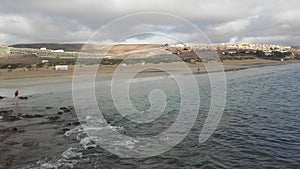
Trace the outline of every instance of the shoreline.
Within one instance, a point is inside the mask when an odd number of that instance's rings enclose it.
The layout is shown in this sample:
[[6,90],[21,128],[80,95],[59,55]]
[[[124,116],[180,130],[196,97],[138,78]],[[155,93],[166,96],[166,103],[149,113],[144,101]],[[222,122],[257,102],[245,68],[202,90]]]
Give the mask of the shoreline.
[[[43,84],[64,83],[68,83],[72,82],[73,73],[74,69],[74,65],[71,65],[67,71],[57,71],[45,68],[37,71],[24,72],[23,69],[16,69],[12,72],[1,70],[0,78],[1,82],[0,87],[3,88],[9,88],[27,86],[38,85]],[[115,65],[109,66],[108,65],[102,66],[98,70],[96,77],[97,80],[103,81],[111,80],[116,70],[120,71],[119,73],[126,75],[126,73],[138,73],[134,78],[138,78],[164,76],[168,75],[167,73],[159,69],[162,67],[167,70],[177,75],[185,75],[181,73],[186,70],[180,70],[180,63],[162,63],[160,64],[132,65],[121,67]],[[252,60],[226,60],[221,63],[224,69],[217,68],[216,71],[212,70],[209,72],[218,72],[222,71],[227,72],[243,70],[253,68],[282,65],[300,63],[300,60],[295,60],[283,61],[285,62],[271,60],[257,59]],[[205,67],[203,63],[198,63],[194,64],[186,63],[192,72],[192,74],[206,74],[207,72]],[[79,68],[81,72],[80,75],[84,75],[83,76],[93,70],[95,65],[89,65],[80,67]],[[199,67],[200,71],[197,71]],[[143,70],[141,74],[140,70]]]

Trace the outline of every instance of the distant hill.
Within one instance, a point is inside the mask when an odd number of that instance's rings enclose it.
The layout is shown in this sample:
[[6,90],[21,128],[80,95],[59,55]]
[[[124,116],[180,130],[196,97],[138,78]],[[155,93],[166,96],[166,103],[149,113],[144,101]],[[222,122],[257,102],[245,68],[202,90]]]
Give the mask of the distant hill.
[[62,49],[67,52],[74,52],[95,53],[101,53],[101,52],[109,50],[108,54],[119,56],[128,56],[145,55],[151,52],[156,51],[165,51],[165,48],[158,44],[119,44],[111,46],[111,45],[89,44],[68,44],[48,43],[36,43],[32,44],[19,44],[11,45],[11,47],[18,48],[31,48],[36,49],[45,48],[54,50],[61,49]]
[[63,49],[64,51],[71,52],[80,52],[84,44],[66,44],[50,43],[35,43],[33,44],[18,44],[12,45],[9,47],[22,48],[29,48],[38,49],[46,47],[44,48],[55,50],[59,49]]
[[300,50],[300,46],[292,46],[293,49]]

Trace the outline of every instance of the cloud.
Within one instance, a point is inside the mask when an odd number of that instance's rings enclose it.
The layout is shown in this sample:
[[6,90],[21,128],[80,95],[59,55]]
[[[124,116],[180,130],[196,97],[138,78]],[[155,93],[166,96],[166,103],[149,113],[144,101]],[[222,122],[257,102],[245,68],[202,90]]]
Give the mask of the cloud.
[[[104,30],[99,38],[94,37],[93,40],[101,42],[117,42],[137,32],[147,31],[168,34],[183,39],[192,43],[201,43],[205,41],[204,38],[196,38],[198,34],[185,20],[190,22],[206,34],[209,39],[214,43],[228,42],[236,37],[236,41],[243,40],[257,40],[258,42],[267,41],[271,43],[294,43],[299,45],[300,43],[295,37],[299,37],[300,22],[299,1],[293,0],[266,0],[262,1],[258,0],[245,1],[235,0],[192,0],[186,1],[164,0],[154,0],[150,1],[142,0],[113,0],[109,1],[99,0],[85,0],[61,1],[57,0],[47,1],[25,0],[2,0],[0,8],[0,33],[1,43],[8,44],[30,42],[85,42],[96,32],[112,21],[121,22],[117,24],[110,24],[110,30]],[[161,41],[154,35],[149,34],[143,37],[132,37],[127,42],[157,42]],[[116,19],[128,15],[141,12],[156,12],[156,14],[134,15],[131,19],[117,20]]]
[[174,39],[166,37],[156,36],[150,36],[152,37],[142,38],[143,39],[135,37],[134,37],[126,39],[120,42],[122,44],[162,44],[169,43],[167,44],[177,43],[178,41]]
[[256,15],[257,16],[253,16],[242,19],[234,20],[235,21],[230,21],[226,23],[221,25],[214,28],[215,30],[216,31],[224,34],[225,33],[231,32],[236,33],[247,30],[247,27],[251,26],[252,20],[257,19],[260,17]]
[[232,44],[233,43],[237,43],[238,41],[238,37],[234,37],[230,38],[230,39],[228,43]]
[[221,32],[222,33],[235,32],[239,32],[247,29],[245,28],[250,24],[249,20],[245,19],[241,19],[239,20],[228,22],[220,26],[216,27],[215,26],[215,31]]

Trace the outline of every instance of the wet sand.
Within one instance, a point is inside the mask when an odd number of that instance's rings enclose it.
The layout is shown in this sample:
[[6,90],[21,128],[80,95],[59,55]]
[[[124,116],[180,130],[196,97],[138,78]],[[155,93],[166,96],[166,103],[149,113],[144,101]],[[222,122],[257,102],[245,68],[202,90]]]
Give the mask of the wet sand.
[[[39,161],[47,159],[54,156],[58,156],[66,149],[66,145],[70,146],[78,144],[76,140],[72,140],[64,136],[65,132],[79,125],[77,121],[76,116],[72,107],[63,108],[42,106],[40,107],[33,107],[22,105],[3,108],[0,109],[0,114],[1,118],[0,123],[0,169],[19,168],[35,164]],[[19,102],[31,102],[22,100]]]

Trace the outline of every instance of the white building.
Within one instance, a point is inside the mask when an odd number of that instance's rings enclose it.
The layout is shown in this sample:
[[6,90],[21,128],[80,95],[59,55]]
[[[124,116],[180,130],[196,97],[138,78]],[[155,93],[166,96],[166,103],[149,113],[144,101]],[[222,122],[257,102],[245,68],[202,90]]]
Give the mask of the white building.
[[60,50],[51,50],[51,52],[58,53],[63,53],[65,51],[62,49],[58,49]]
[[68,70],[68,65],[56,65],[55,68],[55,70]]
[[48,60],[42,60],[42,63],[48,63],[50,61]]

